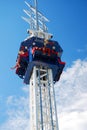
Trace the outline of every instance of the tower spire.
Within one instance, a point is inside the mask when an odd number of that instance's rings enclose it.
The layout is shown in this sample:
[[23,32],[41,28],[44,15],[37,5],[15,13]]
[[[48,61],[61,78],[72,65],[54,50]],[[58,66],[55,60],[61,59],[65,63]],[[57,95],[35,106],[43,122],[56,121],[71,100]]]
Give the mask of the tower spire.
[[28,33],[32,36],[36,36],[41,38],[50,39],[54,36],[53,35],[49,33],[48,34],[48,29],[45,23],[50,21],[38,10],[38,4],[37,0],[34,0],[35,7],[34,5],[34,7],[25,1],[25,3],[28,7],[28,10],[23,9],[25,10],[23,10],[28,17],[29,18],[23,17],[22,18],[30,25],[30,29],[28,29]]

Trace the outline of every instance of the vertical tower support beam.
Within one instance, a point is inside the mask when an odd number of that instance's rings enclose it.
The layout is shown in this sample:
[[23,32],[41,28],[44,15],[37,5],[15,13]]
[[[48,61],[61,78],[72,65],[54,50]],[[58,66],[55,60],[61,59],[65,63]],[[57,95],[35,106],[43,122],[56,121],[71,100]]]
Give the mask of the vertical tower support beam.
[[30,80],[30,119],[31,129],[29,130],[59,130],[58,127],[57,113],[55,97],[54,85],[53,83],[52,70],[45,67],[40,66],[36,67],[36,65],[33,69],[33,70]]

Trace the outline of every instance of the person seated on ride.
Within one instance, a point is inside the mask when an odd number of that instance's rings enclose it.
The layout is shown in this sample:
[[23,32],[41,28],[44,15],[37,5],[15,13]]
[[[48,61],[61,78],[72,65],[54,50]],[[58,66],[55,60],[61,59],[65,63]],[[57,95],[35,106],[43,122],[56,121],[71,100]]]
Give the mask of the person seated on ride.
[[[28,58],[29,60],[28,56],[28,52],[27,48],[23,46],[24,47],[21,47],[19,52],[18,55],[16,65],[10,69],[16,69],[16,74],[24,76],[25,74],[28,63]],[[22,77],[21,76],[21,78],[22,78]]]

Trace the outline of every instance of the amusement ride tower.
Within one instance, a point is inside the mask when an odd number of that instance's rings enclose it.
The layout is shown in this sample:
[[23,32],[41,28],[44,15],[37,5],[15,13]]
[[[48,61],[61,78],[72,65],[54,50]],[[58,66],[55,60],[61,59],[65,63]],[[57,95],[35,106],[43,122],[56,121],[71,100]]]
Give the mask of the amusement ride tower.
[[16,73],[19,77],[24,79],[24,82],[27,84],[31,84],[29,85],[30,99],[30,130],[59,130],[58,125],[57,111],[56,104],[55,96],[54,83],[59,80],[61,74],[65,65],[65,63],[61,61],[61,55],[63,51],[58,42],[50,39],[52,39],[52,34],[48,33],[48,30],[46,25],[44,23],[49,21],[37,8],[37,0],[34,0],[35,4],[35,7],[26,2],[25,2],[28,8],[28,10],[24,10],[25,14],[29,17],[28,18],[22,17],[24,20],[30,24],[30,28],[28,31],[29,35],[30,34],[28,38],[22,42],[20,47],[17,59],[16,67]]

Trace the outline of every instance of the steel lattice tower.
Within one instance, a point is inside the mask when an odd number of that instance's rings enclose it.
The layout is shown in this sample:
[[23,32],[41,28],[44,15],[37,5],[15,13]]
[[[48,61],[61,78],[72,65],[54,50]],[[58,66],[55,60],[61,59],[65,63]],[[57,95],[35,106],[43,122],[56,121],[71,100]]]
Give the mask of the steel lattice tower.
[[32,75],[30,79],[30,115],[31,129],[29,130],[58,130],[58,125],[57,114],[56,105],[55,96],[53,80],[52,74],[52,70],[47,68],[45,68],[42,66],[36,67],[36,65],[33,69],[33,71]]
[[[49,68],[42,65],[38,66],[34,66],[33,69],[30,79],[30,87],[29,85],[30,93],[30,130],[59,130],[58,127],[57,111],[56,104],[55,95],[54,86],[52,70]],[[23,11],[30,17],[28,18],[22,17],[24,20],[30,24],[30,28],[29,32],[32,32],[33,35],[37,37],[39,37],[39,36],[46,39],[52,35],[47,32],[47,26],[46,28],[45,22],[49,20],[44,16],[43,17],[42,13],[37,10],[37,0],[35,0],[35,7],[31,6],[29,3],[25,2],[26,4],[30,9],[30,11],[26,10]]]

